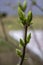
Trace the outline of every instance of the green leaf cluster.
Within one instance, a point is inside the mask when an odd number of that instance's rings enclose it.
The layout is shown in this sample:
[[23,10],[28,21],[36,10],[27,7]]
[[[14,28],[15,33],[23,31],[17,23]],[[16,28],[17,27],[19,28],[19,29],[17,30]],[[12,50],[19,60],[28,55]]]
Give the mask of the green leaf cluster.
[[[27,16],[25,16],[25,12],[23,11],[26,10],[27,7],[26,1],[24,1],[23,5],[20,4],[20,2],[18,7],[18,15],[19,15],[19,18],[22,24],[25,25],[27,24],[28,26],[30,26],[32,20],[32,12],[30,11],[28,12]],[[24,9],[24,10],[23,9]]]

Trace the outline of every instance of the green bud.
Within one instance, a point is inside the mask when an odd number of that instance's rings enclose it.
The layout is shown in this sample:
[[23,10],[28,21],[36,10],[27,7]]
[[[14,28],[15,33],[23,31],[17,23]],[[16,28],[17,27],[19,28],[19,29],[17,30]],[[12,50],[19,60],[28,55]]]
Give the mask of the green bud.
[[18,13],[21,20],[24,20],[25,16],[24,12],[22,11],[20,7],[18,7]]
[[31,38],[31,32],[27,37],[27,43],[29,43]]
[[16,52],[19,57],[23,57],[22,56],[21,50],[17,49],[16,48]]
[[24,1],[22,6],[20,2],[19,4],[19,8],[20,7],[22,11],[25,11],[27,7],[27,3],[28,2]]
[[30,24],[32,20],[32,13],[33,12],[29,11],[27,17],[27,22],[30,26]]
[[20,40],[20,44],[23,48],[24,44],[24,42],[21,38]]
[[19,6],[23,12],[23,5],[22,7],[21,3],[19,3]]
[[18,7],[18,13],[19,17],[22,22],[23,25],[25,25],[26,21],[24,12],[22,11],[20,7]]
[[28,2],[24,1],[23,6],[23,11],[25,11],[27,7],[27,3]]

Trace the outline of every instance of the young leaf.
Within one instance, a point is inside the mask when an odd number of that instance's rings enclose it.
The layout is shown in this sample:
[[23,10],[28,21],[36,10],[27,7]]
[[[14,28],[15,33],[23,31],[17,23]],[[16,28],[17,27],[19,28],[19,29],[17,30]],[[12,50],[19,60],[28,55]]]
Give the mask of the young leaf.
[[20,40],[20,44],[23,48],[24,44],[24,42],[21,38]]
[[18,7],[18,11],[19,17],[22,22],[23,26],[25,23],[25,19],[26,21],[25,16],[24,12],[20,9],[22,8]]
[[22,48],[23,47],[20,43],[19,46],[19,48]]
[[22,11],[20,7],[18,7],[18,13],[21,20],[24,20],[25,16],[24,12]]
[[27,6],[27,2],[25,1],[24,1],[22,6],[20,2],[19,5],[19,6],[23,12],[26,10]]
[[26,23],[26,18],[24,21],[20,20],[20,19],[19,17],[18,21],[21,22],[22,25],[25,25]]
[[23,6],[23,11],[25,11],[27,7],[27,3],[28,2],[24,1]]
[[16,48],[16,52],[19,57],[23,57],[22,56],[21,50],[17,49]]
[[32,20],[32,12],[30,10],[28,13],[27,20],[28,24],[30,24]]
[[19,3],[19,6],[23,12],[23,5],[22,7],[21,3]]
[[27,43],[29,43],[31,38],[31,32],[27,37]]

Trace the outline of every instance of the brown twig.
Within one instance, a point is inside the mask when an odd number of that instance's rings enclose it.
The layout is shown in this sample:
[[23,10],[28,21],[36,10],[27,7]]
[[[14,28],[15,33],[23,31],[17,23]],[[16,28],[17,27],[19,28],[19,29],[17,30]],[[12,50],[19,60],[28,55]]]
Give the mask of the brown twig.
[[20,64],[21,65],[22,65],[24,60],[25,56],[26,45],[27,41],[26,43],[27,33],[27,25],[25,25],[25,34],[24,38],[25,44],[23,48],[23,52],[22,57]]

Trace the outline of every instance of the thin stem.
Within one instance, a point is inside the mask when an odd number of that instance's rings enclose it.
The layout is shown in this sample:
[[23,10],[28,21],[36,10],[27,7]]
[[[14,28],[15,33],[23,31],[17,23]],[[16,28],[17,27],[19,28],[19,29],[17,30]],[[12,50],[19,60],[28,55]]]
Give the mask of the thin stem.
[[24,60],[25,55],[26,45],[27,41],[26,43],[27,33],[27,25],[25,25],[25,34],[24,38],[25,44],[23,48],[23,54],[21,60],[20,65],[22,65]]

